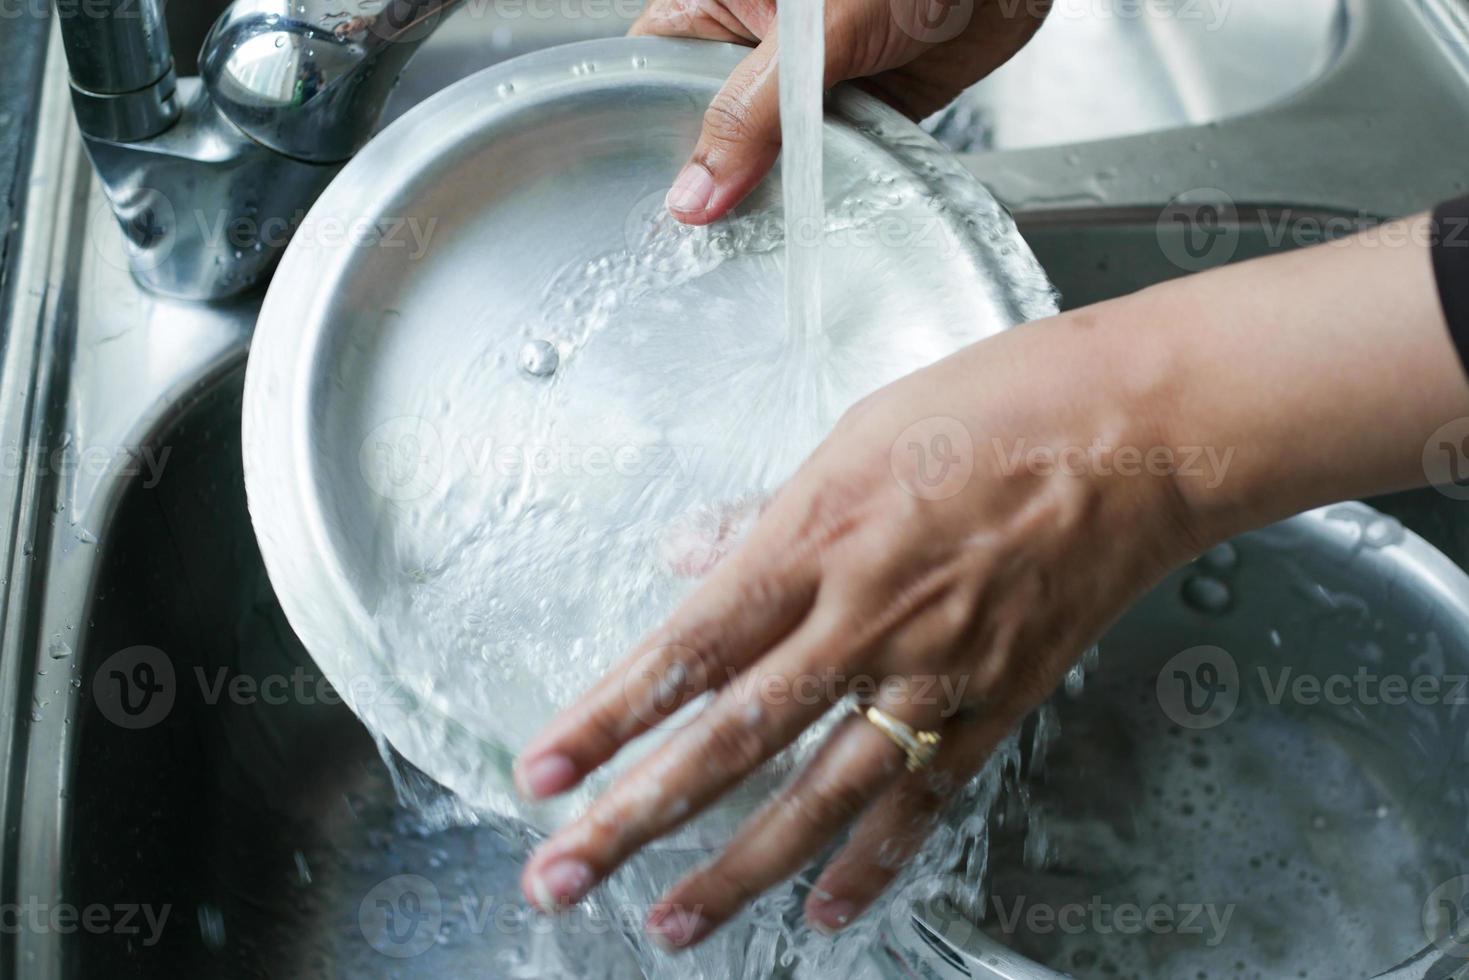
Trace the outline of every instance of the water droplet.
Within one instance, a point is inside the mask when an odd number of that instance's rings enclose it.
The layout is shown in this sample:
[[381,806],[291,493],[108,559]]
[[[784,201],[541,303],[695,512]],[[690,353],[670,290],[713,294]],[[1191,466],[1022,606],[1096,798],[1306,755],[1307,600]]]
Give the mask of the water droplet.
[[293,859],[295,864],[297,884],[303,887],[312,883],[312,876],[310,868],[304,853],[300,850],[296,850],[293,854]]
[[1363,542],[1370,547],[1380,548],[1399,543],[1404,539],[1404,528],[1397,520],[1387,517],[1379,517],[1366,524],[1363,530]]
[[1064,688],[1067,695],[1072,698],[1080,697],[1084,692],[1085,687],[1086,669],[1083,663],[1079,663],[1072,666],[1065,675]]
[[1238,552],[1233,544],[1226,542],[1209,549],[1200,558],[1200,563],[1212,570],[1218,572],[1226,572],[1231,570],[1238,564]]
[[1195,575],[1186,580],[1182,587],[1182,597],[1185,603],[1196,611],[1211,614],[1218,614],[1227,610],[1232,598],[1229,588],[1225,583],[1214,577],[1205,575]]
[[198,908],[198,920],[201,938],[206,946],[212,950],[217,951],[223,948],[226,942],[226,933],[223,915],[217,906],[210,903],[203,903]]
[[520,368],[525,374],[535,377],[546,377],[554,373],[559,365],[559,353],[554,345],[545,340],[534,340],[526,343],[520,350],[518,360]]

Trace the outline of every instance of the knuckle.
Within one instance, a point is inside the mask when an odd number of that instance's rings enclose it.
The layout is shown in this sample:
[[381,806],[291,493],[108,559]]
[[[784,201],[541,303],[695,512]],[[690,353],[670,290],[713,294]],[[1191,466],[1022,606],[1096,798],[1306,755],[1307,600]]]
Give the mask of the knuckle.
[[712,758],[720,761],[722,767],[737,772],[743,772],[762,764],[769,754],[764,736],[737,714],[727,711],[711,723],[706,739],[706,744]]
[[606,703],[600,703],[590,707],[583,720],[584,744],[591,754],[600,756],[611,752],[624,741],[629,734],[627,716],[614,705]]
[[787,801],[788,808],[792,815],[813,829],[820,831],[849,822],[866,808],[870,798],[866,788],[853,780],[836,777],[816,780],[802,793],[793,794]]
[[721,856],[700,870],[698,874],[700,891],[718,898],[718,905],[727,910],[739,909],[759,894],[752,884],[753,876],[739,871],[732,866],[737,859],[727,854]]
[[735,145],[756,142],[768,142],[768,139],[762,139],[754,123],[750,107],[738,96],[721,93],[707,108],[703,118],[704,130],[709,137],[720,144]]
[[720,680],[718,676],[730,653],[727,626],[717,619],[705,619],[689,625],[661,641],[663,652],[661,670],[665,673],[674,670],[681,671],[684,682],[689,688],[701,691],[717,685]]
[[858,431],[881,416],[882,409],[882,401],[876,392],[864,396],[843,411],[835,427],[837,431],[846,432]]

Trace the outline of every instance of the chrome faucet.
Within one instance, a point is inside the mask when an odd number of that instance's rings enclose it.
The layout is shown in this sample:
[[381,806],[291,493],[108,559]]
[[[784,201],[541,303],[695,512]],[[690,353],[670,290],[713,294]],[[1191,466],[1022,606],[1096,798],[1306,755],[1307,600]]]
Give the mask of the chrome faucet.
[[163,14],[164,0],[57,0],[76,116],[91,160],[122,228],[132,273],[150,291],[186,299],[218,299],[244,292],[264,280],[310,204],[341,167],[372,136],[388,94],[413,51],[434,30],[458,0],[237,0],[216,21],[202,46],[199,78],[178,79]]

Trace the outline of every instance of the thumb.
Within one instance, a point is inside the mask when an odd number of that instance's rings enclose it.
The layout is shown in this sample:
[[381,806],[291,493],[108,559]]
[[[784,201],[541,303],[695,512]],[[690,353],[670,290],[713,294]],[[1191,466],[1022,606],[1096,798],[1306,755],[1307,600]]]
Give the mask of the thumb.
[[776,39],[768,36],[736,67],[705,113],[702,131],[691,157],[672,185],[665,202],[670,214],[683,223],[702,225],[718,219],[743,199],[771,169],[780,151],[780,129]]

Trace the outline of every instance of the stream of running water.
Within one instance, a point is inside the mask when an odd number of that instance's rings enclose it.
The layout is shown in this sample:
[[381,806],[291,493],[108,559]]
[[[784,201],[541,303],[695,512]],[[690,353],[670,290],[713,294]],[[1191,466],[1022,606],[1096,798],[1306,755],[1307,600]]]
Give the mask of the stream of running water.
[[804,348],[822,329],[821,260],[824,231],[823,158],[822,150],[824,47],[823,17],[825,0],[800,0],[778,4],[779,57],[779,90],[782,137],[781,169],[786,247],[785,290],[785,317],[791,343]]

